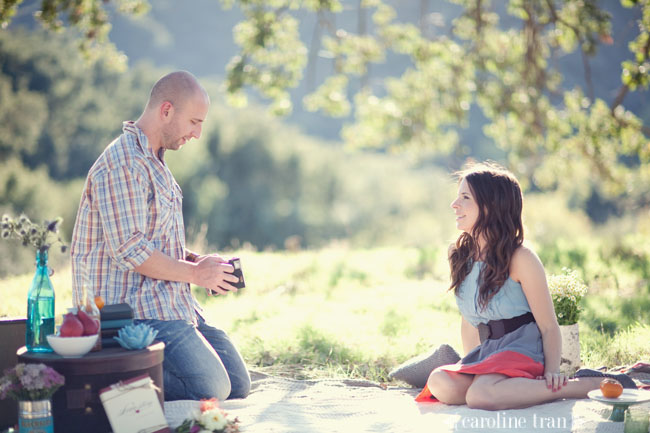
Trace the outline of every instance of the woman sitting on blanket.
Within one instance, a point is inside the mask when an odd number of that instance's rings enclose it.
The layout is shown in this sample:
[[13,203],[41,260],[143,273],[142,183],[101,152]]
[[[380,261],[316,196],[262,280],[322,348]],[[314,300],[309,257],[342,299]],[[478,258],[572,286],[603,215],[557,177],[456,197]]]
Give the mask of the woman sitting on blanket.
[[603,376],[616,377],[625,387],[636,388],[633,380],[625,375],[605,375],[595,370],[580,370],[572,380],[560,371],[561,336],[547,284],[543,266],[535,253],[523,245],[522,206],[522,194],[518,182],[511,173],[495,165],[478,164],[461,173],[457,197],[451,205],[456,215],[456,226],[462,232],[455,244],[449,247],[452,286],[462,318],[461,334],[465,357],[456,364],[439,367],[431,373],[424,389],[417,398],[418,402],[436,399],[447,404],[466,404],[473,408],[497,410],[525,407],[562,398],[586,398],[588,392],[598,388]]

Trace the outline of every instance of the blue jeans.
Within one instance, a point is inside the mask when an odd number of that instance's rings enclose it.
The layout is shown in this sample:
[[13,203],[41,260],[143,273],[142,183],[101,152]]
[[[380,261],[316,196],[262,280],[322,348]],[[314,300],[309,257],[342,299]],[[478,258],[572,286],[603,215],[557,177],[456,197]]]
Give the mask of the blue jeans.
[[225,332],[207,324],[203,318],[197,314],[198,327],[181,320],[170,321],[152,320],[135,320],[134,323],[145,323],[159,331],[155,339],[165,343],[163,369],[165,401],[187,399],[196,400],[215,397],[222,401],[228,398],[245,398],[250,391],[251,379],[243,359]]

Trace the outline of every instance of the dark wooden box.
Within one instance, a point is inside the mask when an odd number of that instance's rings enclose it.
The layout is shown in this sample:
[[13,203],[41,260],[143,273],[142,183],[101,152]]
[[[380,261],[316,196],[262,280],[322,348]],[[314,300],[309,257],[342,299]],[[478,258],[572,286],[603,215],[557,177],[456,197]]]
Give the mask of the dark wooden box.
[[80,358],[64,358],[56,354],[44,354],[28,353],[24,347],[18,351],[18,357],[21,362],[43,363],[53,368],[65,377],[66,384],[53,395],[54,433],[111,433],[111,428],[98,394],[100,390],[117,382],[145,374],[149,375],[159,390],[158,397],[163,406],[164,394],[162,370],[164,343],[158,342],[142,350],[131,351],[120,348],[109,348],[96,352],[92,352]]
[[[4,375],[4,370],[14,367],[18,362],[16,354],[17,349],[25,344],[26,318],[14,318],[4,317],[0,319],[0,376]],[[0,400],[0,430],[15,426],[18,421],[18,409],[17,402],[10,398]]]

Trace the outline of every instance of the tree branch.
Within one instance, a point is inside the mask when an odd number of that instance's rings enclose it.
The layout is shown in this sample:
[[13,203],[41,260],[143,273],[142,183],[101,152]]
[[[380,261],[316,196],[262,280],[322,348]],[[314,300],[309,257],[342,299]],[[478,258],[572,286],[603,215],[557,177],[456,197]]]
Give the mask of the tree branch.
[[[610,109],[613,115],[616,108],[621,105],[629,90],[629,86],[626,84],[624,84],[619,91],[617,96],[611,106]],[[637,63],[642,63],[646,61],[650,55],[650,37],[648,37],[645,45],[643,49],[643,59]]]
[[[359,0],[358,11],[358,35],[365,35],[367,32],[367,20],[366,9],[363,5],[363,0]],[[365,72],[360,78],[360,82],[361,88],[366,88],[369,82],[369,78],[370,64],[366,62],[365,68]]]
[[316,63],[318,59],[318,51],[320,47],[321,33],[321,26],[322,12],[320,9],[317,13],[317,20],[315,24],[310,45],[306,75],[306,87],[309,93],[315,89],[316,75]]
[[482,15],[482,2],[481,0],[477,0],[476,3],[475,13],[476,15],[476,28],[477,38],[481,34],[483,26]]
[[622,102],[626,96],[629,90],[629,86],[625,83],[620,89],[617,95],[610,108],[611,113],[616,117],[614,114],[615,110]]
[[365,35],[367,32],[366,17],[365,8],[363,5],[363,0],[359,0],[357,21],[358,33],[360,35]]
[[[623,119],[622,119],[617,116],[612,111],[612,116],[617,123],[622,127],[626,127],[629,126],[629,123]],[[645,125],[641,125],[639,128],[642,133],[646,136],[650,137],[650,127],[649,127]]]
[[428,14],[428,0],[420,0],[420,11],[419,26],[421,34],[426,36],[426,22]]
[[[533,82],[538,89],[546,89],[546,78],[545,71],[539,67],[537,60],[537,56],[539,52],[539,32],[540,26],[535,19],[535,11],[533,6],[528,2],[524,7],[528,16],[524,23],[524,33],[526,37],[527,47],[525,57],[527,66],[523,73],[525,79],[525,83],[528,87]],[[536,134],[542,135],[544,130],[544,125],[541,119],[544,117],[539,114],[539,108],[537,104],[532,104],[532,108],[534,112],[533,121],[531,125]]]
[[580,44],[581,55],[583,64],[586,85],[587,87],[587,93],[590,100],[594,102],[595,96],[593,83],[591,75],[591,71],[587,56],[583,46],[584,39],[581,34],[580,30],[575,26],[562,19],[557,13],[556,7],[552,0],[546,0],[551,16],[551,21],[555,23],[560,23],[573,31]]
[[547,5],[551,14],[551,22],[558,22],[562,24],[571,29],[582,43],[582,40],[580,32],[578,28],[574,26],[567,22],[558,15],[556,8],[552,0],[547,0]]
[[581,56],[583,64],[584,71],[588,97],[592,103],[595,99],[595,93],[591,75],[591,71],[586,52],[584,50],[581,45]]

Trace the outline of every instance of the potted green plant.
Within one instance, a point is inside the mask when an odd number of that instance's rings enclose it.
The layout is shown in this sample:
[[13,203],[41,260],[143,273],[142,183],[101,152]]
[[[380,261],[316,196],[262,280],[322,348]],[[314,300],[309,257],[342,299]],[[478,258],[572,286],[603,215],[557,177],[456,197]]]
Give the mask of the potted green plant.
[[575,372],[580,366],[580,354],[579,331],[578,319],[582,308],[580,304],[588,289],[586,285],[575,270],[563,268],[562,273],[558,275],[550,275],[548,279],[548,285],[553,302],[555,311],[562,337],[562,351],[560,368],[562,371],[570,374]]

